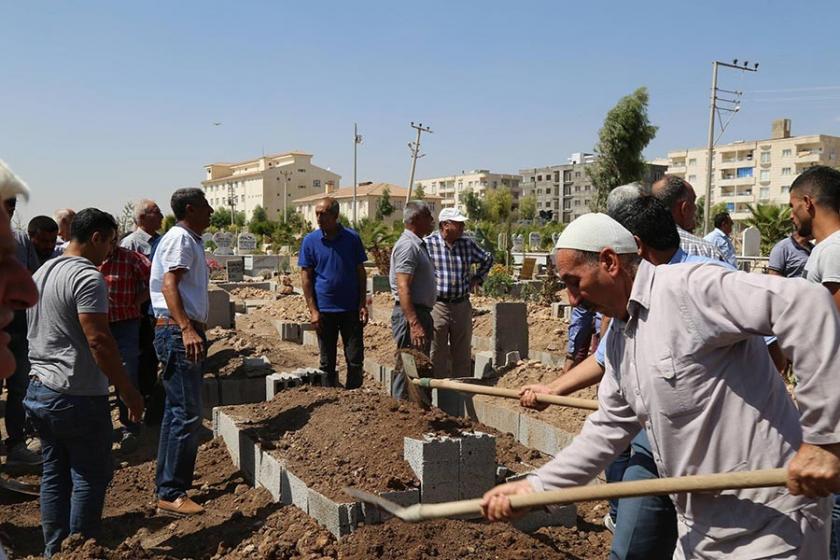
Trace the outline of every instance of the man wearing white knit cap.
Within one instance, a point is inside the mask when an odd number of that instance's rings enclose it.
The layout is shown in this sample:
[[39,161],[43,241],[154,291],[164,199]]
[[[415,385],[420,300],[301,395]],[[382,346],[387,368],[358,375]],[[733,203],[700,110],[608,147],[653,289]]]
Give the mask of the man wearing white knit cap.
[[[643,426],[647,430],[654,458],[662,477],[788,467],[788,488],[767,488],[672,496],[678,516],[679,540],[673,558],[825,558],[828,554],[829,493],[840,489],[840,400],[830,397],[840,382],[840,316],[829,295],[802,280],[750,274],[698,263],[656,267],[637,258],[633,235],[604,214],[586,214],[569,225],[557,241],[557,271],[567,286],[570,303],[595,308],[615,320],[614,335],[608,338],[604,376],[598,392],[599,409],[589,417],[577,438],[550,462],[522,481],[499,486],[484,495],[483,510],[490,521],[511,518],[509,495],[587,484],[627,445]],[[792,357],[797,375],[797,411],[758,334],[776,335],[784,353]]]

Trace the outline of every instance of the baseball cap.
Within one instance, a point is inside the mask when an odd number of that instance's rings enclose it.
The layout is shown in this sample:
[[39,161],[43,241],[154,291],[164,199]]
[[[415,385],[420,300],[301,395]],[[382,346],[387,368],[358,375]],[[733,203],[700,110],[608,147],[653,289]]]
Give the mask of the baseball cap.
[[564,230],[555,244],[555,249],[569,249],[581,251],[598,253],[607,247],[611,248],[618,254],[628,254],[637,253],[638,247],[633,235],[617,221],[603,213],[589,213],[581,216],[570,223]]
[[8,200],[20,195],[28,200],[29,190],[25,183],[0,159],[0,200]]
[[463,222],[467,221],[467,217],[457,208],[443,208],[440,213],[438,221],[441,223],[447,221]]

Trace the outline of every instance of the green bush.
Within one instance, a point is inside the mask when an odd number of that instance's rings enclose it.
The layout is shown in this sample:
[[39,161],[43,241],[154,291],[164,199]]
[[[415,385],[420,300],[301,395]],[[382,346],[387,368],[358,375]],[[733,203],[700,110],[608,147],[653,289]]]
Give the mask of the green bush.
[[514,284],[513,278],[509,271],[502,265],[497,264],[492,267],[483,285],[483,294],[489,296],[504,299],[509,296]]

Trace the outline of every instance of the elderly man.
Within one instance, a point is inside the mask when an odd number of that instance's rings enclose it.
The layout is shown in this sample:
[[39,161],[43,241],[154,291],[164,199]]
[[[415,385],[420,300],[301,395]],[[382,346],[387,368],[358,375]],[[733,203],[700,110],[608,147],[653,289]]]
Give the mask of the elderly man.
[[69,208],[65,208],[54,211],[54,221],[58,224],[59,230],[55,249],[54,256],[58,256],[62,254],[69,242],[71,233],[71,225],[72,221],[75,216],[75,211]]
[[[459,376],[471,376],[472,310],[469,297],[471,289],[482,284],[493,263],[493,256],[479,247],[474,240],[463,235],[467,218],[456,208],[445,208],[439,213],[438,230],[425,238],[426,247],[433,263],[436,282],[437,298],[432,311],[434,330],[431,346],[431,358],[434,375],[438,377],[451,377],[454,373]],[[473,264],[477,268],[473,274]]]
[[41,264],[45,262],[56,255],[55,250],[58,232],[58,226],[56,222],[48,216],[41,215],[33,218],[29,223],[27,227],[27,233]]
[[116,239],[117,224],[109,214],[90,207],[79,212],[73,220],[70,241],[63,255],[45,263],[34,276],[41,300],[27,314],[32,376],[24,403],[41,441],[44,459],[40,507],[46,558],[60,551],[61,542],[71,533],[80,533],[86,538],[95,538],[99,532],[106,489],[112,475],[112,426],[109,403],[109,384],[113,384],[128,408],[132,421],[140,420],[143,408],[142,398],[132,385],[122,365],[117,346],[108,328],[108,294],[105,280],[96,268],[110,252]]
[[[15,311],[12,322],[5,326],[4,331],[10,337],[9,348],[15,356],[16,367],[14,374],[4,381],[7,392],[5,411],[5,421],[8,437],[6,441],[7,456],[5,466],[9,468],[26,468],[39,466],[42,460],[36,441],[32,439],[32,445],[27,445],[25,414],[23,403],[29,382],[30,368],[27,337],[26,311],[22,308]],[[15,253],[19,262],[28,269],[33,274],[41,265],[33,243],[25,232],[16,229],[12,231],[15,239]],[[3,200],[4,213],[11,219],[16,209],[17,200],[14,195]],[[6,168],[0,168],[0,173],[12,175]]]
[[338,385],[336,366],[338,337],[340,333],[342,339],[347,370],[346,389],[354,389],[362,386],[364,358],[363,328],[368,322],[368,311],[366,305],[366,272],[364,266],[367,257],[359,235],[353,230],[339,224],[339,202],[333,198],[325,197],[314,208],[320,229],[307,235],[302,241],[299,256],[303,293],[310,311],[311,323],[317,332],[320,352],[320,367],[327,375],[327,381],[330,386]]
[[733,222],[728,212],[720,212],[714,216],[713,221],[715,229],[703,238],[704,240],[714,245],[723,256],[723,260],[737,268],[737,259],[733,242],[730,236],[733,229]]
[[157,512],[178,517],[202,513],[204,509],[186,494],[192,485],[201,425],[201,391],[206,344],[205,334],[209,303],[208,289],[209,274],[201,235],[209,225],[213,211],[200,188],[176,189],[171,198],[171,207],[178,222],[159,241],[152,264],[150,284],[151,304],[156,318],[155,346],[159,360],[163,365],[162,375],[166,398],[160,434],[156,473]]
[[133,232],[123,238],[120,244],[123,248],[138,252],[150,259],[153,253],[153,247],[157,242],[160,237],[158,233],[161,227],[163,219],[163,215],[159,207],[154,201],[147,199],[143,199],[134,204],[134,220],[136,228]]
[[723,256],[714,245],[690,233],[696,228],[696,195],[692,186],[686,181],[680,177],[672,175],[666,175],[652,185],[651,194],[659,200],[666,208],[670,209],[674,221],[677,225],[681,243],[681,248],[689,255],[695,255],[709,257],[724,261]]
[[[428,203],[421,201],[408,201],[404,209],[404,218],[405,229],[396,243],[391,253],[389,280],[395,303],[391,319],[393,335],[397,348],[414,348],[428,356],[434,329],[434,324],[431,313],[436,301],[436,288],[434,268],[424,238],[433,231],[434,219]],[[400,359],[393,380],[392,395],[402,399],[407,397],[407,384]]]
[[[509,495],[588,483],[644,426],[659,474],[669,476],[750,470],[788,466],[788,489],[769,488],[674,496],[679,534],[675,558],[700,557],[760,558],[824,558],[828,551],[827,518],[829,501],[821,497],[840,487],[840,405],[825,396],[824,388],[840,381],[840,358],[835,354],[840,341],[840,313],[830,304],[830,295],[802,281],[748,274],[696,263],[658,268],[638,259],[633,235],[606,215],[588,214],[571,223],[558,240],[557,265],[573,303],[586,303],[614,318],[613,332],[625,335],[607,337],[606,371],[599,389],[599,409],[589,417],[580,435],[554,459],[523,481],[498,487],[484,496],[483,507],[491,521],[511,516]],[[798,412],[758,335],[774,334],[796,365]],[[814,325],[818,325],[821,337],[813,338]]]

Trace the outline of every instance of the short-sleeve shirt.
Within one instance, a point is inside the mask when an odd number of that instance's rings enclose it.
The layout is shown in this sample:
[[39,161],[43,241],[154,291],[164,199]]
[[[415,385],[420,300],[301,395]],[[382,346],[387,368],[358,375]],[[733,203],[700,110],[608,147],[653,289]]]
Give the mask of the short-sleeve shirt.
[[399,299],[396,276],[397,273],[404,273],[412,275],[410,286],[410,293],[413,304],[431,308],[435,305],[436,297],[436,285],[434,268],[424,241],[410,230],[405,229],[392,250],[390,265],[390,272],[389,277],[391,290],[395,300]]
[[368,260],[358,232],[340,225],[335,238],[329,240],[321,229],[312,232],[303,239],[299,254],[298,265],[302,268],[312,268],[314,273],[314,289],[317,308],[322,312],[343,312],[358,311],[360,304],[360,289],[357,272],[358,266]]
[[824,239],[814,247],[805,267],[806,271],[806,278],[810,281],[823,284],[826,283],[840,283],[840,229]]
[[96,363],[78,317],[82,313],[108,314],[108,290],[103,276],[89,260],[81,257],[62,256],[47,261],[33,277],[39,293],[39,299],[36,305],[27,311],[29,354],[32,372],[46,387],[65,394],[81,396],[108,396],[109,381]]
[[180,269],[186,270],[179,283],[178,288],[186,314],[192,320],[202,323],[207,323],[209,300],[209,271],[205,258],[202,238],[182,225],[175,225],[160,240],[153,258],[150,282],[151,304],[156,317],[169,317],[170,313],[162,292],[164,273]]
[[777,243],[772,249],[769,256],[768,268],[788,278],[803,277],[805,273],[805,266],[813,248],[809,245],[805,246],[798,244],[793,237],[789,236]]
[[116,247],[107,260],[98,268],[105,278],[108,285],[109,295],[109,321],[113,322],[136,319],[140,319],[140,307],[137,303],[140,294],[147,292],[149,288],[150,262],[143,254],[121,247]]
[[155,234],[154,236],[150,235],[143,230],[138,228],[133,232],[123,238],[119,245],[122,247],[143,254],[145,257],[150,258],[152,254],[152,243],[161,236]]

